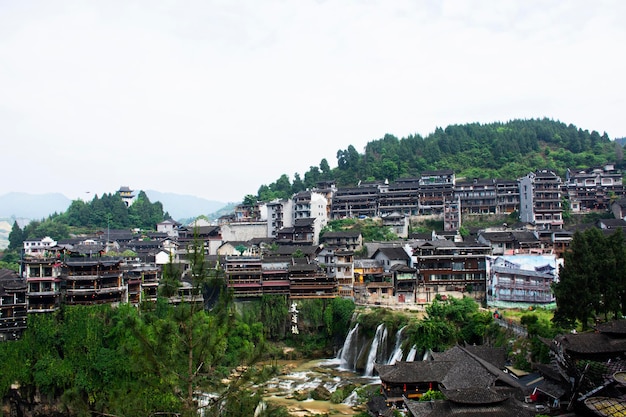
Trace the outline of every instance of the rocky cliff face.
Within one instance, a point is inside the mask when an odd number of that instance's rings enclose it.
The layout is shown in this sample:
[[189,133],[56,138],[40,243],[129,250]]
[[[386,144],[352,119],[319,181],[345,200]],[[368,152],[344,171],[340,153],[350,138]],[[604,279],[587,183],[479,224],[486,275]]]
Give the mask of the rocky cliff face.
[[1,410],[1,415],[13,417],[71,417],[71,416],[58,398],[50,398],[37,394],[33,395],[32,399],[25,398],[19,389],[11,389],[8,394],[3,400]]

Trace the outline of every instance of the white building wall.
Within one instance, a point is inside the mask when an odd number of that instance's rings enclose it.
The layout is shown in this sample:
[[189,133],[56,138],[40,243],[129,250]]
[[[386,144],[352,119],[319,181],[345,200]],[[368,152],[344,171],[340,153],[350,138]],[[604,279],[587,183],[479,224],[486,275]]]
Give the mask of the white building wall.
[[267,238],[267,222],[245,222],[240,223],[232,223],[221,225],[221,234],[223,242],[232,241],[247,241],[254,238]]

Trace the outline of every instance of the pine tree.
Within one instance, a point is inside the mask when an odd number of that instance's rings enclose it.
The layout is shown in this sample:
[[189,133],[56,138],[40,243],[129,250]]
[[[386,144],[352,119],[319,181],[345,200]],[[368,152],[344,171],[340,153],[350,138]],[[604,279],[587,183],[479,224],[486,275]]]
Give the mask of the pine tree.
[[10,233],[8,238],[9,240],[8,250],[19,250],[23,246],[23,242],[25,238],[23,231],[18,224],[16,220],[13,225]]

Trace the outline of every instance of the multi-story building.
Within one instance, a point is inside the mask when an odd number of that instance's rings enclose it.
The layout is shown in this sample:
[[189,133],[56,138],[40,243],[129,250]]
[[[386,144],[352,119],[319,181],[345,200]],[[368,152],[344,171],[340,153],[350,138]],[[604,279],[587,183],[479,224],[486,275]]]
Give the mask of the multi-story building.
[[50,253],[57,244],[58,242],[47,236],[41,239],[28,239],[23,242],[24,254],[26,256],[42,257],[46,256],[50,256]]
[[321,243],[325,246],[335,247],[339,247],[347,250],[356,251],[360,250],[363,244],[362,234],[360,232],[344,231],[339,231],[335,232],[325,232],[321,238]]
[[68,257],[63,262],[61,278],[65,283],[65,302],[70,305],[77,304],[114,304],[127,300],[126,287],[123,282],[123,275],[121,267],[122,260],[118,258],[111,258],[99,257]]
[[156,302],[158,294],[158,289],[161,272],[159,267],[145,264],[139,265],[131,265],[124,269],[123,275],[125,284],[127,288],[127,297],[126,302],[137,305],[143,302]]
[[24,279],[12,270],[4,269],[0,269],[0,341],[19,339],[22,333],[27,327],[27,300],[26,296],[27,290],[27,285]]
[[393,233],[400,238],[408,238],[409,232],[410,221],[407,215],[396,212],[388,214],[381,216],[381,223],[382,227],[387,228]]
[[470,214],[491,214],[496,213],[497,207],[496,181],[492,179],[474,179],[472,180],[456,181],[454,192],[455,197],[459,199],[460,204],[463,213]]
[[366,218],[377,217],[379,213],[378,208],[379,185],[373,184],[361,185],[363,186],[341,188],[337,189],[333,197],[331,211],[331,219],[354,218]]
[[227,256],[225,260],[225,268],[226,282],[227,286],[233,290],[234,296],[238,298],[243,297],[259,297],[263,295],[263,271],[261,258],[257,257],[231,256]]
[[28,313],[44,313],[56,311],[60,308],[61,300],[61,263],[59,258],[55,257],[25,257],[22,263],[22,272],[28,287],[27,295],[28,301]]
[[267,237],[277,237],[277,231],[283,228],[293,226],[293,199],[288,199],[286,200],[278,200],[267,203]]
[[519,185],[517,180],[509,180],[497,179],[495,183],[496,189],[496,214],[510,214],[516,211],[519,211],[520,197],[520,192]]
[[520,220],[524,222],[535,224],[538,228],[545,229],[561,229],[563,224],[562,209],[561,178],[552,171],[544,169],[530,173],[519,180],[520,198]]
[[443,214],[444,220],[444,232],[448,232],[459,231],[461,224],[461,216],[462,204],[459,197],[458,197],[453,200],[444,202]]
[[378,212],[381,217],[397,213],[407,216],[417,215],[419,212],[419,198],[420,178],[401,178],[390,184],[386,184],[380,187],[380,192],[378,196]]
[[[221,226],[207,225],[198,225],[194,226],[181,227],[178,232],[178,244],[179,250],[183,253],[185,253],[191,249],[195,242],[201,242],[204,248],[205,254],[209,254],[214,255],[223,242]],[[245,240],[243,239],[229,239],[228,240]]]
[[329,277],[333,277],[337,279],[339,295],[345,298],[354,298],[354,252],[351,250],[347,250],[340,247],[335,247],[328,245],[323,248],[318,254],[317,259],[318,264],[324,269]]
[[445,240],[432,240],[418,243],[414,248],[414,256],[416,260],[416,266],[419,271],[420,277],[426,287],[435,292],[446,291],[462,291],[471,289],[472,291],[484,293],[486,285],[486,256],[491,255],[491,246],[476,243],[456,242]]
[[262,203],[256,203],[250,204],[240,204],[235,207],[234,214],[235,215],[234,222],[257,222],[265,220],[266,209],[266,205]]
[[319,235],[322,229],[328,223],[328,210],[327,212],[328,201],[325,195],[314,191],[306,191],[295,194],[293,198],[293,225],[296,234],[300,233],[297,227],[309,227],[306,223],[306,219],[310,219],[314,220],[311,224],[313,233],[312,242],[316,246],[319,242]]
[[268,294],[278,294],[288,296],[290,291],[289,266],[292,262],[292,257],[272,257],[262,259],[262,281],[263,293]]
[[289,296],[292,299],[307,298],[334,298],[338,296],[338,282],[336,277],[328,276],[325,271],[321,269],[317,263],[295,263],[289,266],[290,293]]
[[[545,255],[539,256],[534,255],[528,256],[509,256],[490,258],[490,264],[488,282],[487,302],[494,306],[506,307],[510,303],[535,304],[546,304],[554,302],[555,298],[551,290],[551,285],[556,279],[556,259],[554,255],[549,256]],[[540,262],[540,264],[521,267],[524,261]]]
[[443,212],[445,201],[449,201],[453,198],[456,179],[453,170],[441,170],[437,171],[426,171],[422,172],[419,181],[419,214],[438,214]]
[[544,247],[537,232],[528,230],[507,230],[480,231],[477,238],[478,242],[491,247],[493,255],[530,254],[540,254],[544,252]]
[[354,259],[354,267],[355,283],[362,284],[371,281],[381,280],[383,276],[385,271],[383,267],[382,263],[374,259],[365,258],[367,259]]
[[574,203],[579,203],[579,210],[604,210],[609,209],[611,202],[624,195],[624,188],[622,178],[622,173],[618,170],[611,163],[602,167],[598,167],[574,171],[567,170],[564,188],[570,201],[570,205],[574,208]]
[[416,293],[418,281],[417,278],[417,269],[403,265],[395,265],[390,271],[393,275],[393,281],[395,294],[397,298],[398,303],[411,302],[411,303],[416,301]]
[[157,232],[166,233],[168,237],[174,238],[178,237],[178,228],[182,225],[179,223],[172,219],[166,219],[156,225]]

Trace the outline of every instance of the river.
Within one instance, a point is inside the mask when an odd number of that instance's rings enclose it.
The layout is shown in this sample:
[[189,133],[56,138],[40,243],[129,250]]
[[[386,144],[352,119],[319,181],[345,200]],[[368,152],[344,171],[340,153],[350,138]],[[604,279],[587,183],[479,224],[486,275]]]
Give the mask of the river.
[[285,369],[283,374],[275,377],[257,387],[263,392],[264,402],[285,406],[291,415],[304,417],[317,415],[338,416],[353,416],[364,410],[364,406],[359,407],[355,393],[341,404],[335,404],[329,401],[314,400],[309,397],[303,400],[299,397],[304,397],[319,386],[323,387],[331,393],[337,389],[349,384],[360,386],[375,384],[379,383],[379,377],[363,377],[351,371],[340,369],[340,359],[324,359],[326,360],[279,361],[278,365]]

